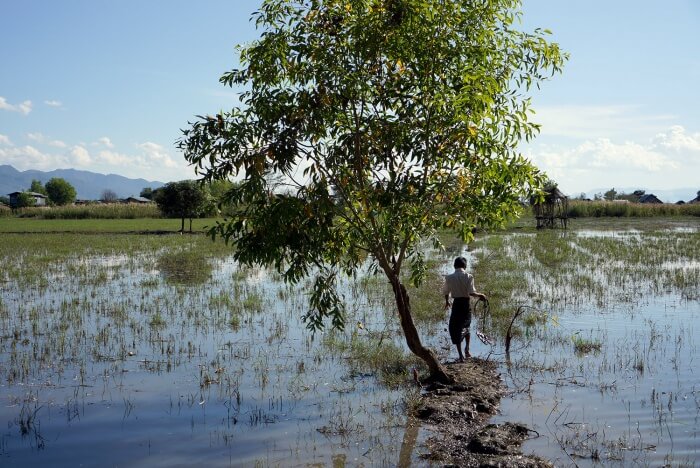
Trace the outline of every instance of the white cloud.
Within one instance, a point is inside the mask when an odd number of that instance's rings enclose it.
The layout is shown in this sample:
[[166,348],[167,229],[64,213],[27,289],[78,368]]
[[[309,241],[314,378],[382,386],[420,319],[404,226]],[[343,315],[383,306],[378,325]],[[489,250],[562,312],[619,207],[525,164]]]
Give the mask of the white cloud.
[[54,156],[43,153],[30,145],[20,147],[0,148],[0,163],[11,165],[19,170],[36,169],[43,170],[52,169],[56,169],[55,160]]
[[4,97],[0,96],[0,109],[9,111],[18,112],[24,115],[28,115],[32,109],[32,101],[26,100],[19,104],[15,105],[9,104]]
[[642,138],[646,135],[653,134],[668,128],[675,116],[663,114],[649,115],[644,113],[640,107],[634,106],[613,105],[603,106],[584,105],[580,106],[570,105],[563,106],[550,106],[538,107],[532,121],[542,125],[541,136],[583,139],[614,138]]
[[652,141],[655,146],[666,150],[673,151],[678,153],[683,152],[687,152],[700,154],[700,132],[692,134],[686,134],[685,129],[681,126],[674,126],[669,129],[667,133],[661,133],[656,135]]
[[110,149],[114,148],[114,146],[109,137],[101,137],[93,144],[98,145],[100,145]]
[[0,135],[0,164],[9,164],[20,170],[36,169],[44,171],[72,167],[99,173],[113,173],[123,175],[127,177],[166,181],[193,178],[194,174],[183,159],[175,157],[163,146],[153,142],[140,143],[134,146],[133,151],[127,152],[117,150],[107,136],[98,140],[99,147],[92,148],[96,143],[88,144],[82,143],[70,146],[62,142],[63,151],[56,150],[58,140],[53,140],[41,133],[36,132],[25,135],[34,145],[15,147],[7,136]]
[[133,156],[127,155],[112,151],[104,150],[98,152],[96,156],[96,160],[101,163],[105,164],[109,166],[127,166],[140,165],[136,158]]
[[44,104],[50,107],[55,107],[57,108],[62,107],[63,103],[61,101],[55,100],[46,100],[45,99]]
[[177,168],[179,166],[162,146],[151,142],[146,142],[138,145],[144,152],[145,159],[157,167],[162,166],[169,168]]
[[693,187],[697,185],[697,175],[700,171],[700,133],[688,133],[682,126],[672,126],[644,143],[631,141],[617,142],[607,138],[588,140],[573,146],[566,146],[562,144],[551,145],[540,145],[529,150],[529,155],[535,164],[558,182],[564,191],[575,193],[608,186],[613,187],[642,186],[664,188]]
[[52,140],[48,138],[42,134],[37,132],[32,134],[31,132],[27,134],[27,138],[38,143],[47,145],[58,148],[66,148],[68,145],[64,142],[60,140]]
[[88,167],[92,163],[92,159],[88,151],[84,147],[80,146],[75,146],[68,152],[69,159],[74,166],[78,166],[83,168]]

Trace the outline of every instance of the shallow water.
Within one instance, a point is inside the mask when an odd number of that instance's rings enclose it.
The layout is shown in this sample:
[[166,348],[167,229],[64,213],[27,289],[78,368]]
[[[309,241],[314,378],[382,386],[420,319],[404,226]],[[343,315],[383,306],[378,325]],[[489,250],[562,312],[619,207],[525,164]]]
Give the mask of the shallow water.
[[[196,465],[221,466],[396,465],[398,460],[415,460],[421,437],[405,420],[405,390],[381,386],[376,375],[348,362],[346,356],[328,347],[330,332],[312,337],[299,317],[305,312],[307,284],[289,289],[267,270],[243,270],[226,255],[194,261],[173,248],[150,253],[81,254],[49,261],[34,269],[30,254],[5,258],[7,264],[14,272],[0,287],[0,466],[191,466]],[[345,291],[353,306],[352,320],[362,320],[364,327],[333,335],[339,343],[381,330],[387,331],[386,340],[400,342],[386,320],[381,291],[348,283]]]
[[[680,466],[693,466],[700,462],[700,374],[698,370],[700,339],[700,302],[697,294],[700,251],[682,248],[697,245],[697,226],[658,232],[623,231],[573,232],[563,235],[576,249],[557,269],[541,268],[533,262],[526,277],[533,290],[547,291],[547,298],[536,306],[557,318],[544,325],[525,328],[526,334],[515,339],[510,359],[506,360],[501,347],[490,348],[477,342],[477,354],[489,354],[502,363],[502,373],[511,397],[504,398],[496,422],[519,421],[536,431],[524,446],[524,452],[533,452],[552,460],[556,466]],[[602,285],[597,290],[565,283],[560,277],[573,278],[566,268],[580,269]],[[573,342],[578,339],[598,344],[599,348],[577,353]],[[612,243],[608,247],[585,244],[588,239],[606,239]],[[642,253],[641,258],[624,252],[631,243]],[[683,244],[674,259],[669,252],[679,244]],[[666,251],[660,253],[646,252],[643,246]],[[597,257],[606,250],[610,256],[600,261]],[[587,295],[589,300],[575,300]]]

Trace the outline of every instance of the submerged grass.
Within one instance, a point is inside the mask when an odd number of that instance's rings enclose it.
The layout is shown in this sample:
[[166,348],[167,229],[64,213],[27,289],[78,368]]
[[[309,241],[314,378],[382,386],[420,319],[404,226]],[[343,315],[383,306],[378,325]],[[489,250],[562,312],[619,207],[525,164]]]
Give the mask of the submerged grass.
[[[491,313],[486,323],[490,334],[504,343],[508,327],[517,311],[524,311],[513,323],[514,352],[506,357],[507,380],[516,401],[511,410],[524,419],[532,419],[536,431],[548,431],[561,451],[544,444],[531,443],[558,465],[583,457],[601,462],[655,465],[672,456],[674,448],[693,446],[694,442],[680,426],[684,424],[694,425],[693,416],[700,407],[687,399],[696,392],[693,379],[698,339],[693,338],[700,296],[700,225],[696,218],[607,218],[574,220],[569,230],[536,230],[524,222],[507,232],[479,233],[471,246],[476,283],[491,299]],[[656,406],[658,414],[654,421],[645,416],[649,402],[636,396],[653,388],[663,387],[663,395],[684,395],[672,402],[684,410],[673,413],[669,404]],[[612,450],[624,436],[622,420],[627,421],[639,440],[620,449]],[[514,417],[504,408],[505,418]],[[623,405],[628,414],[619,414]],[[498,346],[490,351],[499,354]]]
[[418,367],[422,365],[416,356],[406,352],[405,347],[398,346],[387,334],[375,334],[361,330],[351,332],[349,337],[345,334],[335,331],[327,333],[323,339],[324,348],[334,356],[343,358],[348,362],[350,375],[374,375],[378,377],[381,383],[389,387],[397,387],[407,381],[413,367]]

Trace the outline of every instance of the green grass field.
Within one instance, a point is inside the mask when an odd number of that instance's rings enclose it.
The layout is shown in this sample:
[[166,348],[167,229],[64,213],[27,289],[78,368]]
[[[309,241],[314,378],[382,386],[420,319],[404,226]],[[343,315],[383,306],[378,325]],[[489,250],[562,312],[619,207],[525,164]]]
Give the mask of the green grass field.
[[[81,233],[117,233],[166,232],[170,231],[174,233],[179,231],[181,224],[180,219],[151,218],[123,219],[49,219],[27,218],[0,218],[0,233],[64,233],[68,232]],[[193,219],[192,226],[192,232],[202,232],[209,226],[214,226],[216,218],[206,218],[204,219]],[[185,229],[189,230],[189,221],[185,220]]]

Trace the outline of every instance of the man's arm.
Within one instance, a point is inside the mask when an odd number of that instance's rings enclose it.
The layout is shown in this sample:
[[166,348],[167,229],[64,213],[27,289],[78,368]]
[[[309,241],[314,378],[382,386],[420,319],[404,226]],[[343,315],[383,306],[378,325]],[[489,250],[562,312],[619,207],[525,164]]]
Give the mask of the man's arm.
[[484,301],[488,301],[487,297],[485,294],[476,292],[472,292],[471,294],[470,292],[470,296],[476,297]]

